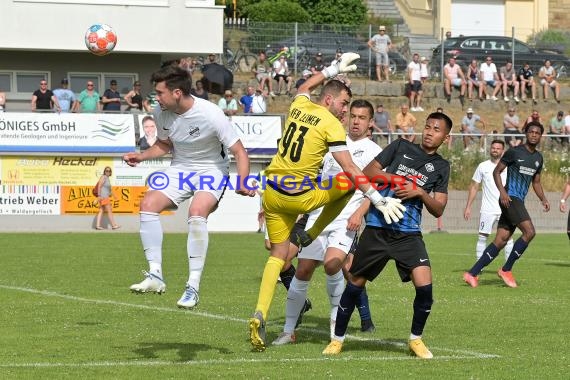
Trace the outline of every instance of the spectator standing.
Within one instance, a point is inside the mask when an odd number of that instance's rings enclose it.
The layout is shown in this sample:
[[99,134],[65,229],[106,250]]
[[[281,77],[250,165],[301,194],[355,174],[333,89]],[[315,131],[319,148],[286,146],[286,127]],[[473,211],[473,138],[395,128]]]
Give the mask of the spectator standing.
[[267,112],[267,109],[266,96],[260,89],[256,89],[252,99],[251,109],[251,113],[256,114],[263,114]]
[[524,129],[526,129],[526,126],[530,123],[539,123],[542,125],[543,125],[543,121],[537,109],[532,110],[531,116],[530,114],[525,121],[523,128]]
[[143,129],[144,134],[139,140],[139,147],[141,151],[148,149],[153,146],[157,139],[157,130],[156,123],[153,116],[148,115],[143,118],[141,122]]
[[97,189],[99,208],[96,218],[96,230],[104,230],[105,228],[101,226],[103,213],[107,213],[108,220],[111,224],[113,230],[119,229],[121,227],[115,221],[112,210],[113,206],[110,198],[116,199],[112,191],[112,187],[110,182],[110,178],[112,174],[112,169],[108,166],[104,168],[104,173],[100,178],[97,184]]
[[225,90],[223,98],[222,96],[218,102],[219,109],[220,107],[226,116],[230,117],[237,114],[238,110],[238,107],[236,99],[233,96],[232,90]]
[[239,101],[244,113],[247,114],[252,113],[251,109],[252,107],[253,99],[255,92],[255,90],[253,86],[248,86],[245,94],[241,97]]
[[[549,128],[549,133],[551,141],[558,143],[562,147],[568,146],[568,137],[561,137],[566,134],[565,122],[564,115],[564,111],[558,111],[557,115],[550,119]],[[553,148],[556,150],[556,147]]]
[[121,98],[120,94],[117,90],[117,80],[110,80],[110,88],[105,90],[101,101],[103,104],[103,111],[110,111],[117,112],[121,110]]
[[508,92],[509,88],[513,88],[513,99],[517,104],[519,101],[518,95],[519,91],[519,82],[517,79],[516,73],[513,66],[511,61],[507,59],[506,65],[500,68],[500,77],[502,84],[504,100],[505,102],[509,102]]
[[399,112],[396,116],[396,132],[401,133],[400,137],[414,143],[415,137],[413,133],[416,125],[417,120],[412,114],[408,112],[409,108],[407,104],[402,104]]
[[58,103],[57,99],[53,93],[48,87],[47,80],[43,79],[40,82],[40,88],[34,92],[32,97],[31,104],[31,109],[33,113],[38,110],[43,111],[51,111],[54,107],[58,112],[62,111]]
[[429,78],[429,61],[426,57],[422,56],[420,59],[420,75],[422,83],[423,85]]
[[383,81],[383,76],[386,81],[389,81],[389,60],[388,53],[392,45],[390,37],[386,33],[386,26],[379,26],[378,33],[373,36],[368,42],[368,47],[375,53],[376,57],[376,75],[379,82]]
[[[501,88],[500,84],[500,80],[498,74],[496,66],[493,62],[492,56],[487,56],[484,62],[481,64],[480,69],[481,76],[484,83],[484,91],[486,95],[486,100],[491,100],[498,101],[497,95]],[[493,91],[491,95],[489,93],[489,87],[493,87]]]
[[273,91],[272,78],[272,65],[268,62],[266,54],[264,51],[260,51],[258,54],[257,60],[252,70],[258,83],[261,90],[264,91],[265,86],[267,85],[270,96],[275,96]]
[[421,74],[421,65],[419,59],[420,58],[418,53],[414,53],[412,60],[408,65],[408,77],[410,89],[410,94],[409,98],[410,104],[410,110],[413,112],[417,111],[422,112],[425,110],[421,107],[422,92],[423,93],[422,87]]
[[[484,140],[481,135],[485,133],[487,127],[485,121],[478,115],[474,113],[473,109],[470,106],[467,110],[466,115],[462,118],[461,129],[463,136],[464,148],[467,149],[470,141],[474,141],[475,137],[479,139],[480,147],[479,147],[481,152],[484,152],[483,143],[484,145]],[[477,123],[481,123],[482,129],[477,128]]]
[[70,90],[68,88],[69,83],[67,78],[63,78],[61,82],[61,88],[56,89],[52,92],[56,98],[61,109],[60,113],[61,112],[67,113],[71,112],[76,99],[75,98],[75,94]]
[[528,62],[525,62],[521,68],[518,73],[518,77],[520,84],[520,90],[522,101],[526,103],[527,93],[530,90],[532,98],[533,104],[537,105],[536,94],[536,84],[534,80],[533,73]]
[[460,92],[459,99],[463,108],[464,105],[464,97],[466,89],[466,82],[464,74],[460,66],[456,64],[456,57],[450,57],[448,63],[444,67],[444,82],[445,94],[448,104],[451,100],[451,92],[453,87],[459,88]]
[[138,80],[133,83],[133,88],[125,96],[125,101],[128,105],[127,110],[130,111],[136,111],[143,112],[143,98],[141,94],[141,84]]
[[[393,132],[394,132],[392,127],[389,113],[384,109],[383,104],[379,104],[372,120],[371,125],[375,131],[380,133],[386,138],[386,142],[389,143],[390,137]],[[380,146],[380,138],[376,138],[376,143]]]
[[6,108],[6,96],[4,92],[0,91],[0,112],[5,112]]
[[551,64],[550,60],[545,60],[544,64],[539,71],[539,78],[541,78],[540,82],[543,87],[543,91],[544,101],[547,101],[550,90],[551,88],[555,93],[555,100],[560,104],[560,84],[556,80],[556,71]]
[[[286,95],[290,95],[290,93],[293,81],[289,73],[288,64],[285,55],[281,55],[278,60],[273,63],[273,74],[274,78],[277,82],[277,90],[276,94],[280,95],[284,87]],[[260,92],[263,93],[262,89],[259,88]]]
[[[514,107],[509,107],[507,113],[504,115],[503,122],[504,129],[503,133],[507,135],[507,134],[516,135],[521,133],[520,128],[520,121],[518,116]],[[517,146],[521,144],[523,140],[522,137],[517,137],[505,136],[505,142],[509,148]]]
[[467,70],[468,92],[468,97],[470,101],[473,101],[474,95],[474,89],[478,89],[478,94],[479,100],[483,101],[483,94],[485,83],[482,79],[477,59],[472,59],[470,64]]
[[209,100],[209,96],[208,93],[204,87],[202,80],[197,80],[195,83],[196,88],[191,89],[191,94],[196,97],[201,98],[205,100]]
[[80,93],[74,106],[75,112],[88,113],[92,113],[101,111],[100,94],[94,89],[94,85],[93,81],[87,81],[86,88]]

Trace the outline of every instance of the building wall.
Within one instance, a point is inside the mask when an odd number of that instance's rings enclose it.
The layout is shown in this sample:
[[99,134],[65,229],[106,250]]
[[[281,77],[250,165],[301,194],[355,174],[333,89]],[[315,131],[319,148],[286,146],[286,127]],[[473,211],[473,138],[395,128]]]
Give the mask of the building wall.
[[549,26],[551,28],[559,29],[563,29],[567,30],[570,29],[570,17],[567,16],[570,14],[570,1],[566,0],[549,0],[548,2],[549,6],[548,10]]
[[426,0],[396,0],[395,3],[410,30],[412,34],[434,34],[434,22],[432,9]]
[[2,1],[0,16],[0,25],[2,25],[2,37],[0,41],[0,50],[40,50],[85,51],[84,36],[87,28],[94,23],[106,23],[114,28],[118,36],[117,53],[127,53],[148,52],[184,54],[189,53],[223,52],[223,7],[213,5],[215,0],[22,0]]

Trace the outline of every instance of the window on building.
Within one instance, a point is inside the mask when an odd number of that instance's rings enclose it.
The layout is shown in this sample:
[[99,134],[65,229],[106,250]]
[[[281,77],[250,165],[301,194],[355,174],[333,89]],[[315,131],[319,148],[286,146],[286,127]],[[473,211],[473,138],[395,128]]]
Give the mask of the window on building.
[[12,92],[12,73],[8,72],[0,72],[0,91],[5,92]]

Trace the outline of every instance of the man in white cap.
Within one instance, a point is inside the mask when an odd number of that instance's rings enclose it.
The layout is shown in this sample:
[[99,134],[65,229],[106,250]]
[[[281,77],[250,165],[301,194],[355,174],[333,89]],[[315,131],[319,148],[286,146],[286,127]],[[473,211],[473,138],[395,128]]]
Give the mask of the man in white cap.
[[391,47],[391,41],[390,37],[386,33],[386,26],[379,26],[379,33],[374,35],[368,42],[369,48],[373,50],[376,54],[376,73],[378,81],[382,81],[382,72],[386,81],[389,81],[389,62],[388,53]]
[[[484,146],[483,148],[484,141],[481,137],[482,134],[485,134],[486,128],[486,122],[478,115],[474,113],[473,108],[469,107],[466,112],[466,116],[463,117],[461,125],[461,129],[463,136],[464,149],[467,149],[469,145],[469,140],[473,141],[477,138],[479,138],[480,147],[480,151],[484,153]],[[482,125],[482,129],[477,128],[477,122],[480,122]]]

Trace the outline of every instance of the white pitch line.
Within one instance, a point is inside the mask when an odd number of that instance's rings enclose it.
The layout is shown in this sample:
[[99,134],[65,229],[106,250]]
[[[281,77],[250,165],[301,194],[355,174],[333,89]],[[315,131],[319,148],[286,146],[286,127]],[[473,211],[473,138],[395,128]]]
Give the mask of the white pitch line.
[[[395,356],[391,357],[379,356],[370,356],[366,357],[346,355],[343,354],[337,357],[294,358],[278,358],[252,359],[242,358],[226,360],[220,359],[185,361],[181,362],[177,361],[119,361],[115,362],[109,361],[94,362],[74,363],[65,363],[61,362],[57,363],[44,362],[26,363],[0,364],[0,368],[55,368],[59,367],[74,368],[101,367],[141,367],[164,366],[197,366],[238,364],[251,363],[255,364],[264,363],[308,363],[313,362],[340,361],[361,361],[365,362],[423,360],[413,356]],[[429,360],[460,360],[479,359],[477,356],[437,356]]]
[[[4,285],[0,284],[0,288],[4,289],[24,292],[34,294],[65,299],[80,302],[128,307],[153,311],[170,312],[190,314],[207,318],[220,320],[237,322],[246,324],[247,320],[233,317],[177,308],[170,308],[137,304],[107,300],[92,299],[57,293],[55,292],[23,287]],[[480,359],[495,358],[500,358],[500,355],[489,354],[465,350],[432,347],[432,349],[459,354],[463,356],[438,356],[439,359],[444,358],[476,358]],[[348,334],[345,336],[351,340],[373,342],[379,345],[390,345],[398,347],[406,347],[405,343],[397,341],[391,341],[362,337]],[[330,335],[329,331],[301,327],[302,330],[324,335]],[[394,360],[389,357],[385,358],[381,357],[374,360]],[[200,362],[187,362],[192,364],[196,364]],[[279,359],[285,361],[292,359]],[[1,367],[6,365],[0,364]]]

